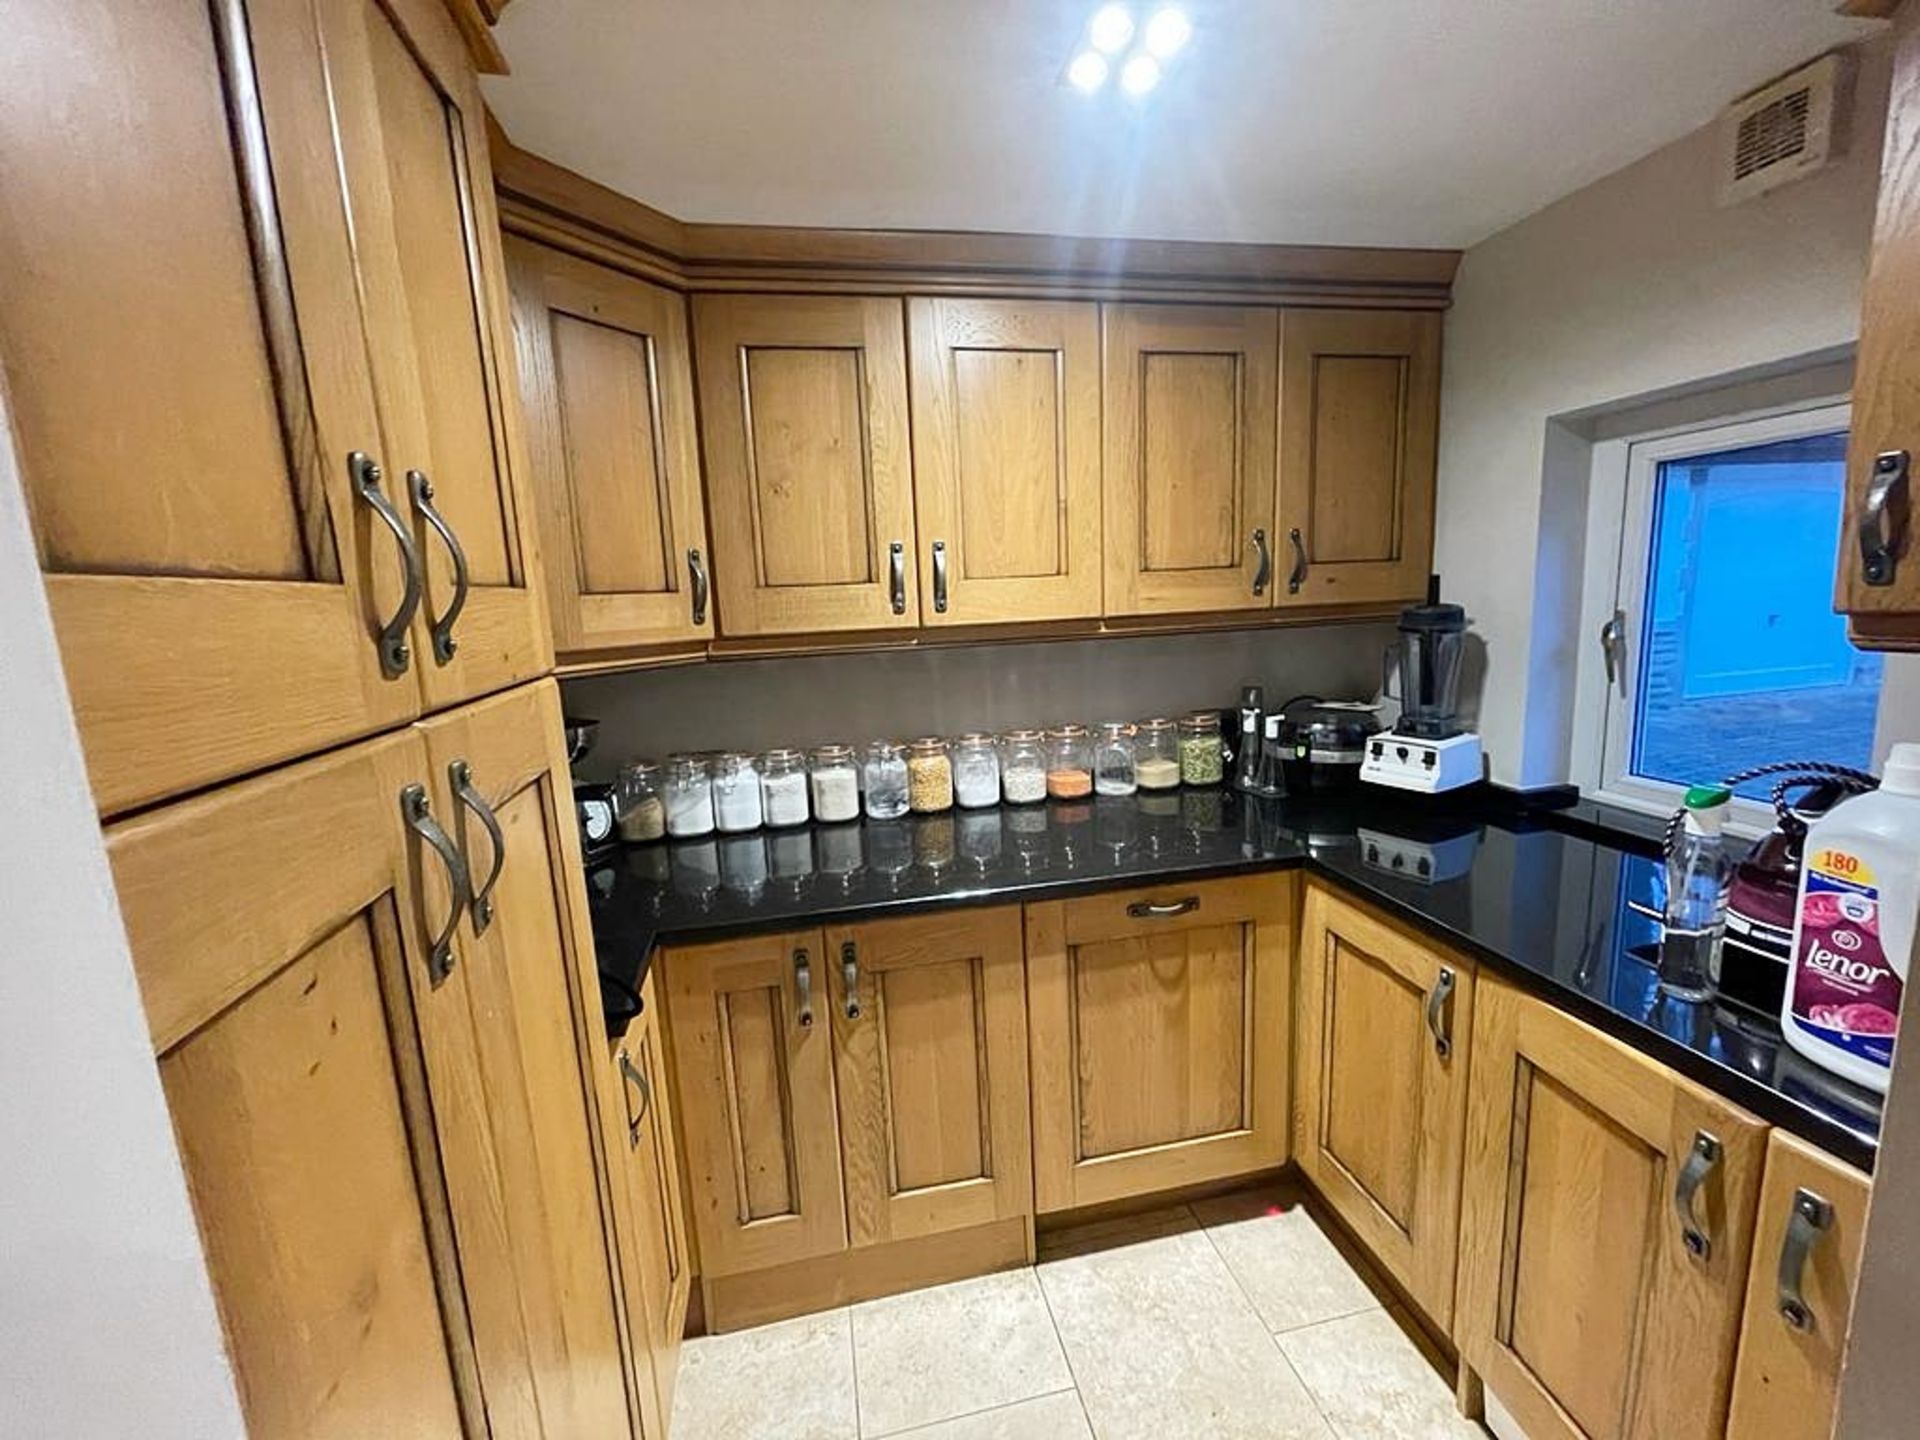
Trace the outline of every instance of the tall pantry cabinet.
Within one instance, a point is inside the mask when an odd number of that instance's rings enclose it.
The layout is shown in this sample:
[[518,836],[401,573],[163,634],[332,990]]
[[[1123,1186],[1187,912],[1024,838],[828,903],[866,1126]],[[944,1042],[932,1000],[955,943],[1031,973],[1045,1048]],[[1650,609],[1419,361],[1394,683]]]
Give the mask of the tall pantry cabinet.
[[0,272],[27,279],[0,294],[0,366],[50,600],[139,978],[250,1433],[263,1438],[397,1434],[521,1437],[658,1433],[653,1327],[621,1290],[624,1225],[602,1137],[604,1043],[537,550],[527,509],[502,264],[478,86],[458,27],[440,0],[81,0],[24,7],[0,56]]

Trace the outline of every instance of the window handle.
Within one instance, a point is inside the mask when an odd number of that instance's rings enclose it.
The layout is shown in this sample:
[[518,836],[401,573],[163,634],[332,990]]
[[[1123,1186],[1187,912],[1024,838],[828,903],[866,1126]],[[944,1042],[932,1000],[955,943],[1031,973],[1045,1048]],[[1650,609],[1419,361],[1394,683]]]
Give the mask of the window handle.
[[1602,650],[1608,687],[1618,686],[1622,699],[1627,697],[1627,685],[1624,663],[1625,631],[1626,616],[1623,610],[1617,608],[1600,629],[1599,637]]

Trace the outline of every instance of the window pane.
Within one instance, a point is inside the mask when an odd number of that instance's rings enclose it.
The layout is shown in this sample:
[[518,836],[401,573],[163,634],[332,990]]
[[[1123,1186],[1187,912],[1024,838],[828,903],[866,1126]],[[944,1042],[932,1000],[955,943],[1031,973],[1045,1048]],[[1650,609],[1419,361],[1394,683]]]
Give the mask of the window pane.
[[[1712,780],[1762,763],[1784,760],[1822,760],[1865,768],[1871,757],[1882,657],[1854,649],[1832,604],[1834,562],[1842,513],[1846,435],[1839,432],[1665,461],[1658,467],[1631,769],[1638,776],[1681,784]],[[1772,787],[1762,780],[1740,790],[1763,799]]]

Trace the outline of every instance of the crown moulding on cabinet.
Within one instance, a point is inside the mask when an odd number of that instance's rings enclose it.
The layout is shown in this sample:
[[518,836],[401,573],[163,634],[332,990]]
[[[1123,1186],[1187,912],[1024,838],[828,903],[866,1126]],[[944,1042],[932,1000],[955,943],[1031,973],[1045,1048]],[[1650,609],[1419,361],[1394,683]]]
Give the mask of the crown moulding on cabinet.
[[903,293],[1304,305],[1444,309],[1461,252],[1446,250],[1109,239],[998,232],[843,229],[700,223],[681,220],[517,147],[490,113],[489,135],[502,229],[679,289],[889,294]]

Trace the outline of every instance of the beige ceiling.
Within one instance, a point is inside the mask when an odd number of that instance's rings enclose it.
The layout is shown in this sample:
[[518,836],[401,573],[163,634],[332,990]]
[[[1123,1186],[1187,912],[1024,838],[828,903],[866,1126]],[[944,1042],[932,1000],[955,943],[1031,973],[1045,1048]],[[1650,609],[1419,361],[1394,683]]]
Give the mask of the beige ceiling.
[[1834,0],[1190,0],[1197,34],[1166,83],[1143,105],[1110,92],[1090,100],[1059,82],[1093,0],[513,0],[497,32],[514,73],[487,81],[488,99],[515,143],[685,219],[717,222],[1008,230],[1156,238],[1463,247],[1709,120],[1725,102],[1819,52],[1874,28],[1833,15]]

